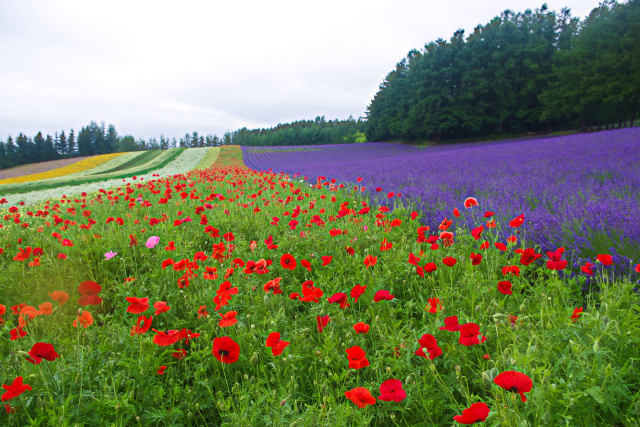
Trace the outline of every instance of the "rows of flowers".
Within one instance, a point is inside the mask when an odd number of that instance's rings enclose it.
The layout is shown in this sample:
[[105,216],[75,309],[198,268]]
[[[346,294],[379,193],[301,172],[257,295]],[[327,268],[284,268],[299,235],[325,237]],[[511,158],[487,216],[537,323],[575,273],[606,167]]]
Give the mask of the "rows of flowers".
[[[90,183],[60,186],[48,189],[7,195],[3,197],[6,201],[14,204],[23,203],[24,206],[30,206],[54,198],[59,198],[63,196],[74,196],[83,193],[89,193],[97,191],[101,189],[120,185],[127,180],[118,179],[107,179]],[[190,170],[201,161],[209,148],[195,148],[186,150],[175,159],[163,167],[148,173],[139,175],[133,175],[130,179],[139,180],[152,179],[157,177],[184,173]]]
[[[239,148],[225,147],[213,168],[165,176],[129,181],[116,188],[102,188],[96,194],[45,201],[38,209],[3,203],[0,255],[0,346],[3,425],[72,423],[85,424],[223,424],[305,424],[445,425],[484,422],[506,425],[543,424],[633,424],[640,421],[638,363],[640,344],[637,281],[640,263],[620,277],[612,271],[612,254],[600,253],[594,264],[584,265],[583,275],[569,278],[560,274],[568,265],[563,246],[543,252],[526,240],[526,215],[516,211],[503,227],[511,231],[507,239],[485,224],[496,214],[473,197],[463,198],[461,208],[479,218],[472,228],[455,217],[443,219],[436,227],[422,225],[418,211],[369,204],[359,191],[345,191],[321,177],[312,188],[285,175],[253,171],[237,163]],[[580,288],[588,275],[597,289],[584,295]],[[180,168],[202,160],[193,154]]]
[[126,153],[112,153],[106,154],[98,155],[83,159],[63,167],[37,173],[8,178],[0,180],[0,185],[20,183],[56,178],[87,171],[109,162],[121,156]]

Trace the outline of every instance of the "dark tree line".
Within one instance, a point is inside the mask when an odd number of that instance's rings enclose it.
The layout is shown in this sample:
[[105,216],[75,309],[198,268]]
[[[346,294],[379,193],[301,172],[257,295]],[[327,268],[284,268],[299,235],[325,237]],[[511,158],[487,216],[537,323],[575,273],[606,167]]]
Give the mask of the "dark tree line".
[[388,74],[367,110],[366,134],[369,140],[450,140],[566,129],[587,129],[626,125],[633,122],[640,110],[640,0],[631,0],[623,4],[605,0],[582,23],[565,8],[559,13],[549,10],[545,4],[539,9],[517,13],[507,10],[483,26],[479,26],[465,39],[463,30],[458,30],[448,42],[441,39],[427,44],[422,51],[413,50]]
[[267,146],[312,145],[357,142],[364,142],[365,121],[359,119],[355,120],[351,117],[346,120],[327,120],[323,117],[316,117],[316,120],[303,120],[285,124],[280,124],[275,127],[264,129],[252,129],[242,128],[233,132],[231,136],[231,142],[236,145],[251,146]]
[[52,136],[48,134],[44,137],[41,131],[32,138],[20,133],[15,139],[9,135],[6,142],[0,142],[0,169],[8,168],[25,164],[82,156],[87,156],[117,152],[166,149],[174,147],[211,147],[231,143],[231,133],[226,133],[223,138],[213,135],[199,135],[198,132],[188,133],[178,140],[174,138],[169,139],[162,134],[159,139],[154,137],[147,140],[137,139],[130,135],[119,136],[114,125],[110,124],[105,130],[104,122],[100,125],[92,121],[88,126],[82,128],[77,137],[72,128],[68,134],[63,131]]

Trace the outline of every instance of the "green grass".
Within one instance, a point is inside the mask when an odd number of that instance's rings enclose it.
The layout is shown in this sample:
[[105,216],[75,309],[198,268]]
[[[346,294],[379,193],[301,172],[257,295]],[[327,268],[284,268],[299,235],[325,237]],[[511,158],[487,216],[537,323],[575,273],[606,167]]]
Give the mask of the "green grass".
[[99,172],[104,174],[126,170],[133,167],[142,166],[151,161],[160,155],[165,151],[161,150],[150,150],[148,151],[143,151],[137,156],[122,164],[106,170]]
[[[48,218],[21,217],[30,224],[26,229],[8,219],[1,220],[0,303],[8,307],[0,331],[0,384],[10,384],[17,375],[33,388],[8,402],[17,412],[0,415],[3,425],[220,425],[453,425],[453,417],[478,400],[491,407],[487,425],[637,425],[640,421],[640,307],[635,272],[616,277],[600,265],[593,280],[600,292],[585,295],[581,290],[586,278],[547,270],[543,261],[523,266],[513,244],[505,253],[492,247],[482,252],[467,230],[455,230],[454,245],[431,250],[429,244],[416,242],[418,224],[404,208],[377,218],[376,206],[368,214],[337,217],[342,203],[358,212],[363,202],[359,194],[310,188],[267,174],[229,167],[192,175],[193,179],[133,188],[152,204],[130,206],[122,194],[97,195],[53,208]],[[130,336],[138,314],[128,313],[126,297],[148,297],[154,328],[163,331],[187,328],[201,336],[165,348],[152,343],[154,332]],[[273,260],[266,274],[246,274],[238,267],[228,279],[239,291],[219,313],[237,311],[238,324],[221,329],[213,298],[235,260]],[[55,303],[52,316],[41,315],[27,323],[28,336],[12,342],[8,335],[18,321],[8,308],[23,302],[38,307],[54,289],[68,292],[71,298],[63,307]],[[380,384],[387,379],[400,379],[408,397],[400,402],[382,402],[360,409],[344,396],[346,391],[363,386],[378,398]],[[101,283],[101,305],[85,307],[96,321],[86,329],[70,326],[79,311],[77,285],[86,279]],[[225,242],[225,257],[198,261],[188,288],[176,284],[184,272],[161,267],[166,258],[193,260],[197,252],[212,256],[212,245]],[[498,373],[510,370],[526,373],[534,382],[526,403],[491,382]],[[458,344],[458,333],[438,330],[446,317],[456,315],[461,323],[476,322],[487,342],[469,347]],[[239,361],[225,365],[212,356],[212,339],[228,335],[240,345]],[[34,342],[52,342],[61,358],[34,365],[23,360]],[[415,355],[418,337],[433,333],[444,353],[432,361]],[[368,287],[358,301],[344,309],[326,300],[338,291],[348,294],[356,283]],[[289,299],[309,279],[325,293],[318,303]],[[41,267],[12,260],[20,247],[42,247]],[[371,366],[349,370],[345,349],[358,345],[364,350]],[[439,269],[421,278],[407,261],[410,251],[426,262],[436,262]],[[267,336],[275,330],[290,344],[279,357],[264,345]],[[241,156],[234,147],[222,147],[216,165],[240,165]],[[281,276],[282,294],[264,293],[264,283]],[[208,224],[218,229],[221,236],[232,231],[235,240],[229,242],[203,232]],[[291,271],[280,266],[280,256],[291,253],[299,265]],[[513,295],[498,293],[496,282],[507,279],[513,283]],[[429,298],[439,297],[444,307],[435,314],[425,310]],[[385,289],[396,297],[390,301],[373,302],[376,291]],[[520,265],[520,276],[502,276],[502,266]],[[165,300],[172,310],[155,316],[152,305]],[[371,325],[368,334],[356,334],[352,327],[359,320]],[[322,333],[317,333],[317,315],[332,318]],[[220,278],[204,281],[205,267],[215,267]],[[473,267],[469,260],[470,252],[483,253],[482,264]],[[146,249],[145,242],[152,234],[161,237],[158,246]],[[377,256],[377,263],[368,269],[362,264],[367,255]],[[584,307],[584,314],[573,323],[570,318],[575,307]],[[288,226],[297,205],[300,209],[295,231]],[[53,213],[76,224],[54,224]],[[459,261],[449,268],[441,260],[449,255]],[[175,359],[171,353],[185,348],[186,359]],[[264,241],[271,235],[278,249],[268,249]],[[325,220],[325,227],[310,222],[315,214]],[[390,250],[380,251],[382,239],[394,244]],[[125,224],[105,223],[108,217],[122,218]],[[208,316],[198,318],[199,306],[207,306]],[[105,261],[105,251],[118,251],[118,256]],[[193,220],[174,226],[174,220],[189,216]],[[310,261],[312,272],[300,266],[302,258]],[[155,374],[160,365],[168,365],[165,376]],[[322,267],[322,256],[332,255],[331,263]],[[169,241],[175,241],[176,251],[164,250]],[[61,246],[62,238],[70,239],[74,246]],[[330,229],[347,231],[331,238]],[[509,314],[519,316],[515,325],[509,321]],[[151,218],[167,219],[150,226]],[[349,255],[344,246],[353,247],[355,255]],[[272,225],[272,217],[280,217],[279,225]],[[391,228],[392,219],[403,221]],[[169,193],[167,203],[157,203]],[[484,235],[492,243],[497,236]],[[139,243],[131,246],[131,234]]]

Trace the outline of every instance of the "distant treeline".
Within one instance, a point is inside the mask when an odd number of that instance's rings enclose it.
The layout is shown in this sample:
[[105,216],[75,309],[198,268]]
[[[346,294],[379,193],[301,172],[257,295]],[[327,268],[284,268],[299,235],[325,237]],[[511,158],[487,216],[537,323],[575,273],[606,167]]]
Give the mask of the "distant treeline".
[[545,4],[539,9],[517,13],[507,10],[484,26],[480,25],[465,39],[463,30],[456,31],[449,42],[441,39],[427,44],[422,51],[413,50],[388,74],[367,110],[366,134],[369,140],[447,140],[568,129],[590,129],[631,124],[640,110],[640,0],[630,0],[623,4],[605,0],[582,22],[570,15],[569,8],[558,13],[549,10]]
[[313,120],[303,120],[285,124],[280,124],[275,127],[264,129],[252,129],[242,128],[233,132],[231,138],[233,145],[252,146],[310,145],[345,143],[365,141],[365,122],[360,119],[356,120],[351,117],[346,120],[327,120],[323,117],[317,117]]
[[231,133],[226,133],[223,138],[213,135],[199,135],[198,132],[188,133],[178,140],[174,138],[170,139],[161,135],[159,139],[151,138],[146,141],[142,139],[136,139],[130,135],[120,137],[112,123],[105,130],[105,123],[99,125],[95,122],[91,122],[88,126],[82,128],[77,137],[72,128],[67,135],[64,130],[52,136],[48,134],[44,137],[41,131],[32,138],[20,133],[15,139],[9,135],[5,143],[0,141],[0,169],[8,168],[21,165],[65,158],[131,151],[166,149],[173,147],[194,147],[217,146],[231,143]]

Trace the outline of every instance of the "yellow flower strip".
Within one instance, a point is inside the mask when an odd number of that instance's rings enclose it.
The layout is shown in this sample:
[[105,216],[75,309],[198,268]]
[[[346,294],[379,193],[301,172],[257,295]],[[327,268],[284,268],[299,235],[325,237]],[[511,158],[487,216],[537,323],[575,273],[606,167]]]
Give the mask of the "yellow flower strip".
[[220,147],[210,147],[203,158],[193,169],[206,169],[212,166],[216,161],[220,152]]
[[0,185],[6,184],[23,183],[46,179],[59,177],[76,173],[93,168],[125,153],[111,153],[109,154],[97,155],[71,164],[64,167],[38,173],[9,178],[0,181]]

